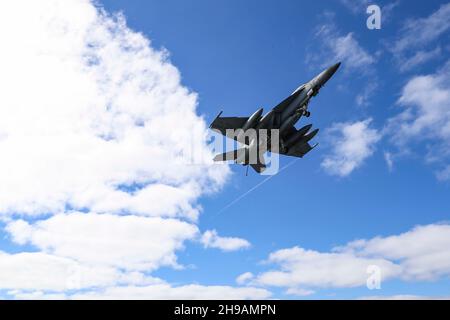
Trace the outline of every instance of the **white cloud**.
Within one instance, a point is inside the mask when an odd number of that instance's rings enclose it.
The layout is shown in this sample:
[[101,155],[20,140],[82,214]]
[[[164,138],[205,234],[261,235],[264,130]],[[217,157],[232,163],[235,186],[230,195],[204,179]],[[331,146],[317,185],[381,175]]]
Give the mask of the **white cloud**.
[[[179,286],[173,286],[156,278],[151,284],[151,281],[143,282],[139,285],[104,286],[104,283],[100,283],[100,288],[93,288],[74,293],[65,293],[59,290],[67,290],[68,288],[65,284],[66,279],[53,279],[53,283],[57,280],[61,280],[62,287],[59,282],[54,285],[46,283],[43,287],[47,290],[36,290],[36,279],[30,279],[27,275],[22,282],[32,280],[35,288],[31,290],[28,285],[6,292],[11,296],[17,299],[106,299],[168,299],[183,300],[187,299],[202,300],[209,299],[216,300],[227,299],[225,300],[236,299],[240,300],[259,299],[267,299],[271,297],[271,292],[263,288],[251,287],[211,286],[207,286],[194,284]],[[43,281],[49,281],[48,277],[44,277]],[[14,287],[18,287],[16,282]],[[59,273],[55,275],[58,277]]]
[[440,47],[436,47],[435,49],[426,51],[420,50],[416,52],[410,57],[404,59],[399,66],[401,72],[402,71],[408,71],[412,69],[418,65],[425,63],[441,55],[442,51]]
[[431,74],[415,76],[410,79],[403,88],[399,99],[398,104],[402,109],[400,113],[388,120],[385,132],[392,137],[392,141],[402,150],[409,145],[413,145],[417,143],[427,143],[431,147],[426,156],[426,160],[431,163],[439,163],[444,169],[437,176],[446,179],[445,168],[448,166],[450,157],[450,60],[435,73]]
[[378,85],[376,81],[372,82],[369,82],[366,86],[362,88],[361,92],[356,96],[355,101],[358,106],[364,107],[369,105],[370,103],[370,98],[375,91],[378,87]]
[[395,295],[391,296],[370,296],[360,297],[359,300],[449,300],[450,296],[429,296],[409,295]]
[[382,18],[383,24],[381,25],[385,25],[386,23],[391,21],[394,14],[393,14],[396,8],[400,5],[401,1],[402,0],[398,0],[392,1],[394,0],[389,0],[386,4],[381,7]]
[[24,300],[60,300],[67,299],[67,295],[60,293],[47,293],[43,291],[28,291],[12,290],[7,292],[8,296],[14,297],[15,299]]
[[403,267],[402,278],[416,280],[431,280],[450,275],[450,225],[446,224],[431,224],[433,225],[419,226],[407,232],[401,234],[387,237],[378,237],[368,240],[358,240],[350,243],[346,246],[342,248],[337,248],[341,252],[350,252],[355,253],[359,256],[381,257],[394,261],[400,261],[400,265]]
[[370,2],[369,0],[340,0],[340,4],[341,3],[354,14],[362,12],[365,12],[367,7],[369,6]]
[[392,153],[388,152],[384,152],[384,158],[386,162],[387,168],[388,166],[389,171],[392,171],[394,166],[394,161]]
[[[367,14],[366,10],[367,10],[368,6],[373,4],[380,5],[378,0],[376,4],[371,1],[367,0],[340,0],[340,4],[341,3],[354,14]],[[387,22],[391,20],[392,13],[395,8],[400,4],[400,0],[392,1],[394,0],[389,0],[386,5],[381,5],[382,23],[382,27]]]
[[444,68],[433,74],[412,77],[403,88],[399,102],[405,109],[397,119],[401,121],[398,133],[405,139],[422,135],[429,137],[447,138],[450,134],[450,88],[449,84],[450,78],[449,74],[450,68],[450,61]]
[[[332,23],[326,23],[321,26],[316,33],[316,37],[320,39],[324,48],[328,53],[328,61],[325,63],[328,64],[332,62],[341,61],[344,68],[351,70],[358,69],[366,69],[376,61],[375,57],[363,48],[359,43],[352,32],[346,34],[342,34],[335,30],[338,28]],[[333,55],[330,57],[330,53]]]
[[97,264],[81,263],[71,259],[40,252],[25,252],[14,254],[5,253],[0,251],[0,288],[9,290],[6,294],[18,299],[266,299],[272,297],[269,290],[253,287],[207,286],[195,284],[176,286],[170,284],[158,278],[152,277],[140,272],[130,271],[120,271],[116,268]]
[[247,240],[235,237],[223,237],[219,236],[216,230],[206,230],[199,241],[203,244],[205,248],[216,248],[220,249],[224,251],[233,251],[248,248],[250,247],[250,243]]
[[[151,272],[163,266],[178,268],[176,252],[183,249],[186,241],[197,240],[200,236],[196,222],[201,209],[197,202],[200,196],[216,191],[225,183],[230,171],[227,166],[213,165],[211,153],[206,144],[207,127],[202,117],[196,115],[197,95],[182,85],[179,71],[171,64],[166,50],[155,50],[145,36],[128,28],[123,15],[110,16],[87,0],[63,0],[19,1],[4,3],[0,15],[0,36],[7,45],[2,51],[0,85],[4,89],[0,98],[0,181],[0,217],[7,225],[6,230],[16,244],[36,248],[36,252],[0,252],[0,289],[6,289],[13,297],[59,298],[94,297],[147,298],[181,297],[224,298],[267,298],[271,293],[261,288],[193,285],[174,286],[151,276]],[[226,249],[247,246],[246,240],[218,237],[214,240]],[[190,166],[192,153],[203,156],[203,161]]]
[[236,283],[240,284],[241,285],[248,283],[254,277],[253,273],[249,272],[246,272],[240,275],[236,278]]
[[[181,85],[179,72],[170,62],[166,51],[157,51],[150,46],[150,41],[140,34],[129,29],[121,15],[113,18],[98,10],[88,1],[73,1],[46,0],[37,2],[14,1],[4,5],[0,14],[0,37],[9,45],[2,50],[0,84],[4,89],[0,99],[0,146],[2,153],[0,160],[0,214],[24,213],[37,215],[63,211],[68,207],[103,212],[130,212],[143,215],[197,218],[200,209],[195,201],[202,194],[219,187],[224,183],[228,171],[227,166],[203,165],[185,165],[193,144],[192,132],[199,132],[199,142],[195,147],[197,152],[206,154],[205,161],[211,158],[204,142],[206,126],[202,118],[196,115],[197,95]],[[131,193],[130,187],[140,186]]]
[[418,46],[429,43],[434,40],[438,39],[441,35],[450,30],[450,22],[448,18],[450,14],[450,4],[448,3],[440,6],[438,10],[437,10],[427,17],[423,18],[413,19],[408,20],[402,31],[402,37],[396,42],[395,50],[404,50],[413,46]]
[[142,287],[134,286],[108,288],[102,291],[95,291],[73,295],[71,299],[170,299],[183,300],[187,299],[200,300],[210,299],[214,300],[231,299],[245,300],[252,299],[265,299],[270,298],[271,294],[268,290],[260,288],[250,287],[213,286],[192,285],[178,286],[171,286],[167,284],[159,284],[161,285],[141,286]]
[[443,169],[438,172],[437,173],[436,175],[438,179],[443,181],[448,180],[450,180],[450,164]]
[[408,20],[404,25],[398,38],[391,47],[391,49],[397,61],[399,68],[403,71],[410,70],[436,57],[440,56],[441,52],[439,46],[435,50],[424,49],[435,42],[439,41],[439,38],[450,30],[450,22],[448,18],[450,14],[450,3],[440,5],[440,8],[427,17]]
[[419,226],[402,234],[385,237],[377,237],[367,240],[363,239],[350,242],[343,246],[333,248],[332,252],[321,252],[295,247],[276,251],[269,256],[268,263],[278,264],[279,268],[264,272],[256,276],[252,283],[267,286],[274,286],[285,287],[292,292],[299,290],[307,290],[325,288],[340,288],[364,286],[368,278],[367,268],[372,265],[379,266],[381,273],[381,281],[395,279],[416,281],[433,280],[450,276],[450,224],[432,224],[424,226]]
[[137,272],[123,272],[111,267],[95,265],[83,264],[69,258],[64,258],[41,252],[23,252],[14,254],[10,254],[0,251],[0,289],[29,290],[64,291],[67,290],[77,290],[86,288],[110,286],[120,284],[140,284],[160,282],[160,280],[142,274]]
[[329,142],[332,147],[332,152],[322,161],[321,166],[330,174],[341,176],[346,176],[362,165],[366,159],[373,154],[375,144],[380,140],[381,135],[376,129],[370,128],[371,118],[362,121],[342,123],[336,123],[328,130]]
[[120,286],[82,292],[70,295],[66,294],[50,293],[43,291],[23,291],[19,290],[9,291],[8,294],[18,299],[89,299],[104,299],[102,300],[116,299],[120,300],[127,299],[143,299],[147,300],[156,299],[191,300],[236,300],[267,299],[271,297],[271,293],[265,289],[253,287],[210,286],[205,286],[196,284],[180,286],[172,286],[166,283],[155,284],[142,286]]
[[62,257],[71,258],[83,263],[91,265],[108,266],[130,270],[142,270],[151,271],[163,266],[178,267],[175,251],[181,249],[185,240],[194,239],[199,231],[195,225],[175,219],[165,219],[157,217],[122,216],[106,214],[81,213],[58,214],[48,219],[29,224],[21,220],[9,223],[6,229],[11,235],[13,240],[21,244],[30,244],[47,253]]
[[317,65],[323,68],[328,67],[337,62],[342,62],[341,68],[345,73],[351,73],[355,76],[360,77],[358,82],[363,85],[358,88],[352,86],[352,92],[358,92],[354,100],[358,106],[366,106],[370,104],[370,98],[378,87],[378,81],[374,67],[377,60],[378,51],[373,53],[367,50],[362,46],[353,32],[347,33],[340,31],[334,20],[334,14],[328,12],[323,15],[324,22],[316,29],[315,36],[318,43],[309,48],[306,58],[308,65]]
[[367,268],[372,265],[376,265],[381,267],[383,271],[383,278],[390,278],[400,273],[400,268],[393,263],[384,259],[358,257],[352,254],[331,252],[331,253],[308,250],[298,247],[287,249],[283,249],[270,254],[268,262],[279,264],[281,270],[274,270],[265,272],[257,276],[255,283],[271,286],[309,288],[348,287],[353,287],[365,285],[367,277]]
[[286,290],[286,294],[297,296],[302,296],[300,297],[307,296],[311,295],[315,293],[315,291],[311,290],[304,289],[298,288],[288,288],[290,289]]
[[334,51],[336,60],[340,61],[344,61],[349,64],[349,66],[354,68],[366,66],[371,64],[374,62],[374,58],[366,51],[362,48],[354,37],[353,33],[348,33],[347,35],[340,37],[336,37],[334,45]]
[[358,299],[360,300],[450,300],[450,297],[442,296],[420,296],[408,294],[399,294],[401,295],[389,296],[372,296],[362,297]]

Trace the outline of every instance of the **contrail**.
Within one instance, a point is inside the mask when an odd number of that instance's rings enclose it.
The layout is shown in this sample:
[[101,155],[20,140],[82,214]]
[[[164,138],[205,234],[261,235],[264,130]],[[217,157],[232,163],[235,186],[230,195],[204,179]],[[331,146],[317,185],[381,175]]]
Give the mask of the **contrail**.
[[234,200],[224,207],[213,216],[211,217],[215,217],[232,206],[239,201],[245,197],[259,187],[272,178],[276,176],[299,160],[299,158],[297,158],[292,161],[279,170],[278,174],[274,175],[271,175],[251,188],[243,194],[238,197]]

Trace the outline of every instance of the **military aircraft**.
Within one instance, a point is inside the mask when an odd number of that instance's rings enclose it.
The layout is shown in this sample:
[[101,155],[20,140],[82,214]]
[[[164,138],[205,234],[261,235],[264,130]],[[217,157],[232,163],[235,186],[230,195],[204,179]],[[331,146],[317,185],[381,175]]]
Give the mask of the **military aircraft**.
[[[300,86],[289,96],[262,117],[263,108],[258,109],[254,114],[249,117],[221,117],[222,110],[217,116],[211,124],[210,128],[218,131],[222,134],[244,145],[242,148],[214,156],[214,161],[224,161],[233,160],[237,163],[247,166],[250,165],[256,172],[261,173],[266,169],[266,165],[262,156],[258,156],[255,160],[251,161],[250,153],[261,155],[268,151],[279,153],[279,154],[297,157],[302,157],[318,145],[310,146],[309,141],[318,133],[319,129],[311,130],[313,124],[308,124],[300,129],[296,129],[295,125],[302,116],[308,117],[312,114],[308,110],[308,105],[312,97],[316,96],[327,81],[332,77],[342,63],[338,62],[325,70],[308,82]],[[271,138],[270,133],[272,129],[278,129],[279,142],[277,143],[276,148],[271,148],[269,143]],[[265,140],[260,138],[260,129],[265,129],[269,134]]]

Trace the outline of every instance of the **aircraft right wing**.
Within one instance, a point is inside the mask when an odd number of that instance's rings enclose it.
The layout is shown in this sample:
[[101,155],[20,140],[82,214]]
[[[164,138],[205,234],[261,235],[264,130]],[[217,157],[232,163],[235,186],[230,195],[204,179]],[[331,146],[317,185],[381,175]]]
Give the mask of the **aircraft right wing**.
[[276,106],[272,109],[276,112],[279,113],[283,111],[298,95],[303,89],[304,87],[304,85],[302,85],[294,91],[291,95],[286,98]]
[[310,151],[315,148],[318,144],[316,144],[313,146],[312,146],[307,142],[305,143],[298,143],[291,147],[289,149],[287,153],[282,153],[289,156],[299,157],[301,158]]

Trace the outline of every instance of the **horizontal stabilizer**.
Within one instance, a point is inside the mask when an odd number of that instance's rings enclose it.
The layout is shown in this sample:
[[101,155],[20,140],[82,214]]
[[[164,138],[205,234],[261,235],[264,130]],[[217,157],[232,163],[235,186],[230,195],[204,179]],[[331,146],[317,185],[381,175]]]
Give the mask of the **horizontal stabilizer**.
[[266,165],[262,163],[259,163],[255,164],[250,164],[250,165],[257,173],[261,173],[266,169]]

